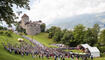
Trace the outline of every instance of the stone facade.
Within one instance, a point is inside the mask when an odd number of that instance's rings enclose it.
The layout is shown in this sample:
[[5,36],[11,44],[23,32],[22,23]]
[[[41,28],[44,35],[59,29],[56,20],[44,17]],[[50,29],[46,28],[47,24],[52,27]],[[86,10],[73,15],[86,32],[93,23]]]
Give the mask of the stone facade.
[[20,26],[24,29],[26,29],[26,33],[29,35],[35,35],[41,32],[41,30],[40,25],[43,24],[41,21],[35,21],[33,22],[29,21],[29,17],[25,14],[21,17],[21,22]]

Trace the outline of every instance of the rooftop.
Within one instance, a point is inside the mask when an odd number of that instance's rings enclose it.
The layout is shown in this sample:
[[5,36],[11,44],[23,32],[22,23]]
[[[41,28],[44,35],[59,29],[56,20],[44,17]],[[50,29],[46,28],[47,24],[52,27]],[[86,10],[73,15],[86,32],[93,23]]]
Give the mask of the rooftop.
[[21,17],[23,18],[26,17],[30,17],[26,14],[25,14]]

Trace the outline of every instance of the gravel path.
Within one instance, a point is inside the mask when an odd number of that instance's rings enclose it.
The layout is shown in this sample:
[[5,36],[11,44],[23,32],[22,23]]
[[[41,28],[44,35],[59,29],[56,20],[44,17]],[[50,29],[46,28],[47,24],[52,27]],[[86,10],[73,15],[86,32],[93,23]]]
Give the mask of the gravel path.
[[37,41],[37,40],[29,38],[29,37],[23,35],[22,37],[29,40],[30,41],[34,44],[40,47],[44,48],[44,45]]

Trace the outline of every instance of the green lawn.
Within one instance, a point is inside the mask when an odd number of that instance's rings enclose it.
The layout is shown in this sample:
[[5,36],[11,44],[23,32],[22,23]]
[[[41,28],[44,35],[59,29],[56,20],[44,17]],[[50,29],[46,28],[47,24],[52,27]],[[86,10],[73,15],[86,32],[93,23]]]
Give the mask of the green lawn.
[[80,50],[63,50],[69,52],[71,51],[75,53],[84,53]]
[[[9,37],[7,36],[3,34],[4,35],[0,35],[0,42],[8,43],[6,42],[8,42],[12,44],[20,44],[20,42],[18,42],[18,38],[21,38],[26,42],[33,45],[33,46],[36,46],[32,44],[30,41],[23,38],[21,36],[9,31],[11,34],[13,36]],[[4,33],[7,32],[9,32],[7,31],[3,31]]]
[[56,43],[51,39],[48,38],[48,33],[41,33],[39,34],[34,36],[26,35],[29,37],[34,39],[38,41],[44,45],[48,47],[57,47],[55,46],[50,45]]
[[[17,35],[16,34],[11,32],[12,37],[9,37],[4,35],[0,35],[0,60],[33,60],[32,56],[24,56],[24,58],[20,55],[16,55],[12,53],[13,54],[11,54],[5,50],[2,44],[3,41],[5,44],[8,42],[12,44],[20,44],[20,41],[19,43],[17,39],[19,38],[23,38],[21,36]],[[25,39],[24,39],[27,43],[31,44],[30,41],[29,41]],[[8,31],[3,31],[6,32]]]
[[[47,59],[45,56],[44,59],[39,59],[38,57],[32,58],[31,54],[30,56],[23,56],[23,57],[20,55],[16,55],[13,53],[11,54],[5,50],[2,44],[1,45],[2,42],[7,43],[8,42],[12,44],[17,44],[15,43],[20,44],[20,41],[19,43],[17,39],[19,38],[23,38],[21,36],[17,35],[16,34],[11,32],[12,37],[9,37],[4,35],[0,35],[0,60],[55,60],[53,58]],[[41,41],[42,38],[42,42],[41,43],[45,44],[47,46],[51,46],[49,44],[55,43],[52,41],[52,40],[47,38],[47,35],[49,34],[43,33],[40,34],[35,36],[34,38],[35,38],[39,40],[37,41]],[[103,58],[96,58],[93,60],[105,60],[105,57],[101,57]],[[31,44],[30,41],[29,41],[25,39],[24,39],[27,43]],[[65,60],[69,60],[71,59],[67,59]],[[4,32],[6,32],[5,30]],[[76,60],[75,58],[74,60]],[[44,36],[43,37],[43,35],[44,35]],[[36,38],[36,37],[37,37],[38,38]],[[47,40],[48,40],[48,41],[47,42]]]
[[[16,34],[11,32],[12,37],[9,37],[5,35],[0,35],[0,60],[48,60],[45,56],[44,59],[39,59],[38,57],[32,58],[31,54],[30,56],[23,56],[23,57],[20,55],[15,55],[14,53],[10,54],[9,52],[5,50],[2,44],[3,41],[5,44],[8,42],[12,44],[20,44],[20,41],[19,43],[17,39],[20,38],[22,38],[22,37]],[[30,44],[31,44],[30,41],[23,38],[24,40],[26,42]],[[5,32],[9,32],[7,31],[2,31]],[[52,58],[48,59],[51,60],[52,60]],[[54,60],[54,59],[53,58],[53,60]]]

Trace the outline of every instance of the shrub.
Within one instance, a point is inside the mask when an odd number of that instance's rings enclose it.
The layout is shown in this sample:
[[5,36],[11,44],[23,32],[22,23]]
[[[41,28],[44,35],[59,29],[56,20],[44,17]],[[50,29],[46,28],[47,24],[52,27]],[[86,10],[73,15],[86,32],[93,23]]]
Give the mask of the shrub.
[[0,31],[0,35],[4,34],[2,33],[4,32]]
[[13,37],[12,36],[9,32],[5,32],[5,35],[9,37]]
[[99,50],[102,52],[105,52],[105,46],[101,46],[100,48],[99,46]]

